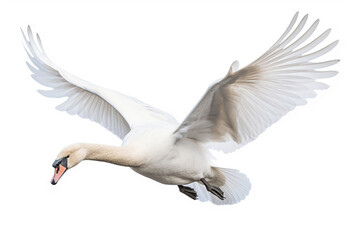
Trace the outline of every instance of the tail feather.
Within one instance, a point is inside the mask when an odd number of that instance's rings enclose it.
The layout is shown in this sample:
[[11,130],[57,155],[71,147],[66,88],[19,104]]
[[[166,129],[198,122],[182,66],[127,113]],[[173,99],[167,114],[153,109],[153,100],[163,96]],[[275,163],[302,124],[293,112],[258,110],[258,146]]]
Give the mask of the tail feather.
[[251,188],[251,184],[249,180],[245,174],[241,173],[236,169],[221,168],[215,167],[219,172],[224,175],[225,179],[225,183],[223,186],[219,186],[224,193],[225,199],[221,200],[214,195],[210,193],[206,190],[205,186],[198,182],[194,182],[188,185],[188,186],[192,187],[196,191],[198,195],[198,199],[203,202],[210,201],[217,205],[226,205],[233,204],[237,203],[246,198]]

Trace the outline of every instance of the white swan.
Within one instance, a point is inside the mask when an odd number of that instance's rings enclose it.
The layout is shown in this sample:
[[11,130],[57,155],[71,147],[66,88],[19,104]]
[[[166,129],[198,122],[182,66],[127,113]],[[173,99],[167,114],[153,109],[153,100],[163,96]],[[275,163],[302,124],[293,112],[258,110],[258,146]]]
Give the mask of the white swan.
[[296,13],[287,29],[277,42],[259,58],[244,68],[239,70],[237,61],[232,64],[226,76],[210,86],[205,94],[184,121],[180,124],[170,115],[133,98],[109,89],[102,88],[69,74],[54,64],[45,53],[38,35],[36,43],[30,27],[28,27],[28,40],[23,33],[28,55],[33,65],[27,63],[35,80],[52,90],[38,90],[42,95],[55,98],[68,97],[57,109],[97,122],[124,140],[122,146],[108,146],[93,144],[74,144],[64,148],[59,154],[54,164],[55,172],[51,183],[56,184],[65,171],[75,166],[83,160],[97,160],[130,167],[138,173],[164,184],[178,185],[181,192],[192,198],[219,204],[234,204],[245,198],[249,194],[250,184],[248,178],[237,170],[221,168],[212,166],[209,148],[230,152],[253,140],[268,127],[297,106],[305,104],[305,99],[316,95],[314,90],[324,89],[328,86],[315,80],[321,78],[327,78],[336,75],[336,71],[319,71],[315,70],[336,64],[339,60],[316,62],[310,61],[327,53],[337,45],[338,40],[316,51],[311,51],[329,35],[330,29],[321,34],[309,43],[304,44],[313,34],[320,21],[315,21],[303,34],[299,34],[307,21],[307,14],[293,30],[299,13]]

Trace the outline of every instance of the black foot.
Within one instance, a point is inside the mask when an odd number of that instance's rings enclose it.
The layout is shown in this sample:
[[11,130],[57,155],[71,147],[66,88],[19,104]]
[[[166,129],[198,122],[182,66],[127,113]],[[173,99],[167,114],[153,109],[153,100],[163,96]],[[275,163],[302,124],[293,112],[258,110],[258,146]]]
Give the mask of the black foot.
[[180,192],[183,193],[189,197],[195,200],[197,199],[197,194],[195,190],[189,187],[184,186],[180,185],[178,185],[179,189]]
[[207,190],[208,191],[210,192],[220,199],[223,200],[225,199],[224,194],[224,192],[218,187],[210,185],[203,177],[202,179],[199,180],[205,185],[205,186]]

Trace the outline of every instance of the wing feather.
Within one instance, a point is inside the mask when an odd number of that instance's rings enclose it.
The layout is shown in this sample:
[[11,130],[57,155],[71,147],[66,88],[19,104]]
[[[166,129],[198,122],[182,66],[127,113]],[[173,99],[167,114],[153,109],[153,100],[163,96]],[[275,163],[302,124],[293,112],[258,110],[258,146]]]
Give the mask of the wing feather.
[[87,118],[100,124],[118,136],[123,139],[130,130],[135,127],[152,123],[171,124],[175,125],[177,122],[171,115],[147,105],[136,99],[111,90],[99,87],[86,81],[80,79],[66,72],[54,64],[45,53],[38,33],[35,40],[31,29],[28,25],[27,32],[27,37],[21,30],[25,43],[25,49],[31,63],[27,62],[26,63],[32,73],[32,78],[39,83],[51,89],[49,90],[38,90],[39,93],[47,97],[56,98],[60,98],[67,97],[67,99],[56,107],[57,110],[64,111],[72,115],[78,115],[83,118]]
[[208,144],[209,147],[226,152],[232,151],[253,140],[267,128],[297,106],[307,104],[307,98],[316,97],[315,90],[326,89],[327,85],[316,80],[335,76],[338,72],[327,70],[318,70],[336,64],[340,60],[334,60],[319,62],[310,62],[322,56],[330,51],[338,44],[337,40],[316,51],[312,50],[322,43],[330,35],[330,29],[325,31],[308,43],[303,44],[312,37],[319,23],[318,19],[301,35],[309,15],[305,15],[294,29],[298,13],[296,13],[287,29],[273,46],[255,61],[243,69],[236,71],[231,67],[225,78],[210,86],[207,92],[181,124],[175,133],[179,138],[190,138]]

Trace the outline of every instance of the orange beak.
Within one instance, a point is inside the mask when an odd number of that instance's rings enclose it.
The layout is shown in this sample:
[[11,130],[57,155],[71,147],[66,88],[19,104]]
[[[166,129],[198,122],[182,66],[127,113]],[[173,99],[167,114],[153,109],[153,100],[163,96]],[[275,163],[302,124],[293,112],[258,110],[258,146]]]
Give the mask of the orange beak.
[[68,156],[61,158],[57,160],[53,163],[54,170],[54,174],[51,180],[51,184],[56,185],[59,180],[64,173],[65,173],[68,168],[67,167],[67,160],[69,156]]
[[66,172],[67,168],[61,165],[59,165],[56,169],[55,167],[54,176],[52,177],[51,184],[55,185],[56,183],[57,185],[57,183],[63,174]]

